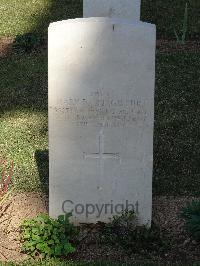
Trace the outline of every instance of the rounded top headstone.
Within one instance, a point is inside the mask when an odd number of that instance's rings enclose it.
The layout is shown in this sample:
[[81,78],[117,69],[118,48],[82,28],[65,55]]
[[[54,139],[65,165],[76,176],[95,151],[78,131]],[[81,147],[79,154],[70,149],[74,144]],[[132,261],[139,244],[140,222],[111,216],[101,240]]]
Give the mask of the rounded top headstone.
[[130,19],[138,21],[140,20],[140,12],[141,0],[83,0],[83,17],[104,17],[117,18],[121,18]]

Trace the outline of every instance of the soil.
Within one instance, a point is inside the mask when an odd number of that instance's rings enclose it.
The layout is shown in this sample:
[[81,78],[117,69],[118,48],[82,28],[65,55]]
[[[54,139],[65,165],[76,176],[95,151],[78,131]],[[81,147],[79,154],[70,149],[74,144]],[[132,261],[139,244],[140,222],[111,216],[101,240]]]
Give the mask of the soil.
[[[82,226],[81,233],[81,240],[76,252],[69,258],[78,261],[109,261],[124,261],[131,262],[137,260],[142,260],[149,259],[158,262],[187,262],[200,261],[200,245],[188,236],[184,229],[184,221],[179,217],[180,209],[195,198],[190,197],[155,197],[153,201],[153,221],[160,229],[161,233],[166,240],[170,240],[171,244],[170,245],[165,253],[153,252],[144,255],[140,252],[131,254],[127,254],[125,250],[118,245],[114,246],[100,245],[98,241],[98,236],[101,232],[101,226],[95,225]],[[28,193],[26,194],[15,194],[9,197],[0,208],[0,261],[20,261],[24,260],[28,257],[20,252],[19,229],[20,223],[25,219],[33,217],[40,213],[46,213],[48,209],[48,200],[43,195],[36,193]]]
[[0,261],[20,261],[26,259],[26,255],[20,253],[19,226],[24,219],[31,218],[37,215],[37,214],[47,212],[47,207],[46,200],[41,194],[33,193],[29,193],[25,194],[15,194],[11,196],[2,204],[0,202]]
[[157,40],[156,46],[158,51],[162,53],[166,53],[183,52],[192,52],[192,53],[196,52],[200,52],[200,42],[198,41],[188,41],[183,45],[179,44],[175,41],[167,40]]
[[8,56],[12,53],[12,47],[14,40],[14,38],[10,37],[3,37],[5,38],[1,38],[0,41],[0,58],[4,58]]

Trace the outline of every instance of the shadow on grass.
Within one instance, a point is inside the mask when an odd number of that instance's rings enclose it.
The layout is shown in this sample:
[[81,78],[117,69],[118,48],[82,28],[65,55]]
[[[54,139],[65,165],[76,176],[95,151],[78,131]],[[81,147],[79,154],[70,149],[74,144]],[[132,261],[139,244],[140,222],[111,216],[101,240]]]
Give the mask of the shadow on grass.
[[49,151],[47,150],[41,151],[43,150],[37,150],[35,153],[35,157],[37,165],[39,176],[41,184],[41,189],[44,194],[48,197],[49,193]]
[[29,111],[42,111],[47,112],[48,93],[47,76],[47,56],[46,51],[42,52],[27,54],[23,55],[19,54],[6,58],[0,60],[0,74],[1,78],[0,83],[1,90],[0,105],[0,116],[9,112],[13,112],[24,110]]
[[47,111],[48,97],[48,82],[47,73],[48,69],[47,64],[47,50],[45,49],[40,50],[40,48],[47,40],[48,27],[51,22],[60,20],[69,19],[82,16],[82,0],[78,0],[74,1],[70,0],[51,0],[50,2],[49,9],[45,9],[45,13],[41,16],[36,14],[37,24],[30,30],[30,32],[16,37],[16,41],[14,43],[15,53],[8,58],[0,59],[0,74],[1,78],[0,83],[1,90],[0,105],[0,116],[6,112],[20,110],[29,108],[32,110]]
[[34,18],[35,23],[33,23],[32,28],[26,34],[16,36],[13,47],[14,47],[16,51],[25,52],[30,52],[42,46],[46,48],[47,44],[47,39],[48,27],[50,23],[61,20],[71,19],[75,18],[82,17],[82,0],[75,0],[77,1],[69,0],[51,0],[48,5],[44,10],[43,14],[38,12]]
[[71,0],[50,0],[51,4],[50,7],[43,16],[39,16],[37,20],[37,26],[31,30],[33,31],[31,32],[35,32],[35,33],[47,35],[47,32],[49,24],[56,21],[70,19],[81,17],[82,17],[83,13],[82,9],[83,1],[81,0],[75,0],[77,1]]
[[[38,21],[28,33],[17,37],[14,45],[16,49],[10,57],[0,59],[0,74],[1,78],[0,83],[1,92],[0,103],[0,140],[1,146],[0,153],[7,155],[16,160],[18,167],[15,171],[18,189],[27,191],[40,189],[46,194],[48,194],[48,151],[42,149],[46,146],[47,136],[47,116],[48,100],[47,49],[40,49],[41,41],[46,41],[48,28],[49,23],[54,21],[78,17],[82,15],[82,1],[50,0],[50,4],[43,14],[36,15],[33,19]],[[35,155],[37,166],[35,166],[32,157],[33,152]]]

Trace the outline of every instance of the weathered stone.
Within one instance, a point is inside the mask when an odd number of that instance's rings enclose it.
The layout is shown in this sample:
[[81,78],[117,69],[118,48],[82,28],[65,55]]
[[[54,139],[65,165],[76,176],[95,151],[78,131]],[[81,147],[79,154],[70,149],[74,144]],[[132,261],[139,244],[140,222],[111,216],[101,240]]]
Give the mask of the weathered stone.
[[151,223],[152,187],[153,140],[154,106],[155,44],[156,31],[154,25],[140,22],[136,23],[120,19],[98,18],[89,18],[64,21],[51,24],[49,30],[49,143],[50,165],[50,216],[55,217],[65,211],[73,210],[73,221],[79,223],[102,221],[107,222],[114,214],[118,214],[122,209],[122,205],[133,204],[135,209],[138,213],[140,224]]
[[83,16],[86,17],[106,17],[123,18],[135,20],[140,20],[140,12],[141,0],[83,0]]

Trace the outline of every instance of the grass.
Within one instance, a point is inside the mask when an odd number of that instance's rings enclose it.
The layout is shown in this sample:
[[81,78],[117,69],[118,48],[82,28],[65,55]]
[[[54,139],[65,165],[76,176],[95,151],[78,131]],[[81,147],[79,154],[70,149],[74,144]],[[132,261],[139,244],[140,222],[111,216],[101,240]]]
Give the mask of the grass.
[[[161,195],[200,195],[200,165],[198,161],[200,157],[200,138],[199,123],[200,111],[199,107],[200,83],[200,58],[199,53],[178,53],[174,54],[157,54],[155,113],[154,156],[154,194]],[[14,161],[15,165],[14,178],[17,189],[23,191],[40,191],[44,189],[47,191],[48,164],[47,151],[48,147],[47,128],[47,61],[46,52],[30,53],[25,56],[15,55],[0,61],[0,73],[1,79],[0,84],[1,90],[0,107],[0,153],[9,159]]]
[[156,83],[155,114],[154,150],[154,191],[158,194],[164,195],[168,193],[172,195],[200,195],[200,166],[199,162],[200,154],[200,137],[199,124],[200,116],[199,101],[200,89],[199,85],[200,81],[200,71],[199,67],[200,61],[200,53],[193,54],[187,53],[178,54],[163,54],[157,56]]
[[[47,64],[46,53],[40,53],[38,54],[32,54],[24,56],[17,55],[0,61],[0,72],[2,77],[0,82],[1,92],[0,107],[1,105],[0,120],[0,154],[9,160],[14,160],[15,169],[14,172],[14,182],[18,190],[35,191],[40,191],[47,179],[48,175],[48,164],[47,160],[37,165],[37,157],[40,151],[44,151],[48,148],[47,131]],[[41,177],[40,173],[44,172],[45,169],[45,174]]]
[[[82,0],[9,0],[0,0],[0,36],[11,36],[22,35],[31,32],[35,32],[40,35],[47,32],[47,29],[50,22],[65,19],[78,17],[82,17]],[[155,23],[157,26],[158,38],[166,38],[175,39],[174,32],[174,28],[178,29],[182,28],[182,24],[184,12],[185,4],[188,1],[189,23],[188,27],[189,33],[189,39],[196,39],[200,37],[200,19],[199,15],[200,5],[200,0],[152,0],[142,0],[142,20],[145,21]]]
[[142,20],[156,24],[157,28],[157,37],[165,39],[176,39],[174,33],[174,28],[181,29],[183,21],[184,13],[186,3],[188,3],[188,14],[189,18],[188,27],[188,33],[187,38],[192,39],[200,39],[200,18],[199,14],[200,6],[200,0],[141,0],[142,4],[142,10],[141,14]]
[[2,36],[8,36],[21,35],[32,30],[37,27],[38,23],[38,18],[40,21],[40,19],[43,15],[43,14],[47,13],[50,7],[50,1],[42,0],[37,1],[23,0],[1,0],[0,7],[1,24],[0,25],[0,32]]
[[13,36],[22,35],[31,32],[35,32],[40,35],[47,32],[47,30],[49,23],[55,21],[65,19],[73,18],[82,16],[82,1],[78,0],[16,0],[0,0],[0,18],[1,16],[0,25],[0,36]]
[[43,190],[45,185],[47,182],[48,172],[46,166],[46,177],[45,175],[41,177],[40,174],[41,170],[37,168],[40,166],[37,163],[37,155],[39,151],[45,151],[47,148],[47,114],[43,112],[27,110],[23,110],[19,111],[8,112],[0,118],[0,141],[1,145],[0,150],[4,157],[9,161],[14,160],[14,184],[18,190],[27,191],[39,191]]

